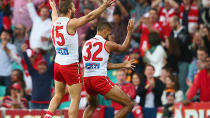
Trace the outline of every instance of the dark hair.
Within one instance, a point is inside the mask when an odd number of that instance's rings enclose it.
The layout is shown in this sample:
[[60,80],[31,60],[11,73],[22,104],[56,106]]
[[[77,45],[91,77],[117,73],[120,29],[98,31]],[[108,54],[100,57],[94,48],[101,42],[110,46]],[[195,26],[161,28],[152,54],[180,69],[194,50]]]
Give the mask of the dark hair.
[[102,22],[98,24],[97,31],[101,31],[105,29],[106,28],[112,29],[112,27],[110,23],[106,22]]
[[[15,69],[11,72],[17,71],[18,73],[18,81],[21,82],[21,86],[24,88],[25,88],[25,84],[23,72],[19,69]],[[17,81],[16,80],[16,82],[17,82]]]
[[58,8],[59,14],[67,15],[66,14],[68,13],[69,9],[72,9],[72,5],[73,1],[71,0],[60,0],[59,3],[59,10]]
[[155,32],[151,32],[149,35],[149,41],[148,41],[151,46],[155,46],[160,44],[160,40],[159,33]]
[[1,33],[2,34],[4,32],[10,35],[12,34],[12,31],[10,30],[3,29]]
[[145,69],[148,67],[152,67],[154,71],[155,71],[155,70],[154,66],[150,64],[146,64]]
[[170,73],[171,76],[173,73],[173,69],[171,67],[165,66],[161,68],[163,69],[161,70],[165,70],[169,73]]
[[203,51],[208,54],[208,51],[206,47],[200,47],[196,50]]
[[119,7],[115,7],[113,14],[113,15],[117,15],[121,16],[122,14]]
[[177,78],[175,77],[177,76],[171,75],[168,77],[173,83],[174,81],[174,87],[173,90],[174,88],[177,92],[179,89],[179,82]]
[[140,81],[140,82],[145,79],[145,76],[142,74],[137,72],[135,73],[133,73],[132,78],[133,80],[133,75],[136,74],[138,77]]
[[167,51],[168,55],[173,55],[177,57],[179,57],[181,52],[180,49],[178,41],[173,38],[175,37],[169,37],[168,42],[169,40],[169,49]]

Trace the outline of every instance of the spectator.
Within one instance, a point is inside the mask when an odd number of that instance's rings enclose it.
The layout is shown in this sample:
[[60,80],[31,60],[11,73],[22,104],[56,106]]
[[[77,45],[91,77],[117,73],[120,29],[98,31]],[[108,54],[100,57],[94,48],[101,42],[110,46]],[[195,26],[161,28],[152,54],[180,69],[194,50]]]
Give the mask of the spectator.
[[[122,44],[126,36],[127,30],[127,24],[129,19],[129,15],[127,11],[124,7],[119,0],[116,1],[117,6],[113,14],[112,32],[112,35],[110,39],[118,44]],[[119,53],[114,52],[113,54],[112,52],[111,60],[109,60],[113,63],[119,63],[123,62],[123,57],[124,59],[125,54]]]
[[[26,27],[27,31],[28,30],[31,28],[32,24],[32,20],[31,20],[26,6],[27,2],[26,0],[14,0],[14,6],[13,13],[12,22],[14,26],[18,26],[17,25],[21,24]],[[42,2],[46,1],[44,0],[33,0],[33,4],[36,6]]]
[[[158,13],[157,9],[153,8],[151,8],[148,14],[147,14],[142,17],[141,18],[137,24],[134,28],[134,29],[138,29],[136,28],[139,27],[139,31],[141,32],[140,43],[140,53],[142,57],[146,51],[150,49],[150,44],[148,42],[148,37],[151,32],[156,32],[160,34],[161,34],[162,29],[158,22],[157,23]],[[155,38],[161,37],[159,36]]]
[[178,17],[176,16],[174,16],[174,17],[170,19],[170,25],[173,29],[173,33],[172,31],[171,36],[172,37],[179,42],[178,43],[178,44],[180,47],[181,52],[180,57],[178,61],[178,70],[179,74],[178,72],[179,83],[181,90],[185,93],[187,89],[186,81],[186,77],[187,77],[189,63],[191,62],[192,57],[191,53],[189,49],[190,41],[191,43],[190,39],[189,34],[188,34],[186,29],[181,25]]
[[202,38],[200,31],[196,31],[193,37],[193,38],[192,42],[193,40],[192,45],[192,52],[193,58],[196,58],[197,56],[197,52],[198,48],[205,47],[205,43],[203,39]]
[[182,27],[183,25],[187,32],[189,32],[191,34],[195,32],[198,27],[199,14],[199,10],[197,6],[195,5],[197,4],[193,4],[193,0],[183,0],[182,4],[178,7],[180,8],[178,8],[180,13],[179,14],[179,18],[180,16]]
[[153,67],[154,65],[155,70],[154,77],[159,77],[161,75],[161,71],[162,67],[166,64],[164,62],[167,56],[165,51],[163,47],[160,45],[160,41],[159,36],[157,32],[151,32],[149,35],[149,43],[151,44],[151,48],[147,51],[144,57],[144,59],[147,63],[152,65]]
[[50,40],[51,21],[51,19],[47,17],[49,17],[49,11],[48,7],[44,6],[41,8],[40,9],[40,15],[39,17],[35,9],[34,4],[30,1],[32,0],[28,0],[27,7],[27,9],[28,11],[33,24],[32,26],[31,33],[29,38],[30,42],[30,48],[32,48],[34,50],[41,50],[39,49],[46,51],[50,48],[49,44]]
[[154,0],[151,6],[152,8],[157,7],[158,7],[161,2],[164,1],[164,6],[159,8],[160,9],[159,12],[159,22],[162,27],[163,38],[164,37],[169,37],[171,32],[171,28],[169,22],[170,18],[171,18],[176,15],[176,9],[175,11],[174,6],[175,8],[179,6],[178,5],[174,0],[156,0],[155,2]]
[[53,78],[53,63],[51,63],[48,67],[46,61],[44,59],[40,59],[37,63],[37,70],[35,70],[33,66],[26,53],[27,46],[23,44],[22,49],[24,57],[24,59],[28,67],[29,74],[31,75],[32,81],[32,87],[33,85],[32,92],[31,107],[29,108],[34,109],[47,109],[50,102],[51,96],[51,81]]
[[6,95],[3,99],[2,107],[9,109],[24,109],[28,107],[28,103],[27,99],[24,98],[22,94],[21,96],[21,92],[22,88],[21,84],[17,83],[15,83],[11,85],[10,92],[11,95],[7,96]]
[[0,71],[0,85],[4,85],[9,86],[10,84],[10,77],[12,70],[12,65],[13,61],[9,55],[8,50],[9,49],[14,51],[15,53],[16,51],[16,49],[14,45],[10,43],[9,42],[11,38],[10,33],[11,32],[7,30],[3,30],[5,31],[2,31],[0,38],[1,38],[0,49],[0,68],[1,66]]
[[171,75],[170,76],[166,78],[166,89],[163,93],[161,97],[162,104],[165,105],[168,103],[167,100],[166,95],[167,97],[167,89],[171,89],[175,90],[175,97],[174,102],[182,102],[184,99],[184,95],[182,91],[180,90],[179,89],[179,85],[178,80],[175,76]]
[[206,102],[210,101],[210,85],[209,87],[210,83],[210,59],[208,56],[208,60],[205,62],[203,62],[205,66],[205,68],[198,73],[195,78],[193,82],[193,85],[189,88],[189,92],[188,90],[186,97],[188,98],[184,101],[184,105],[185,103],[186,105],[190,103],[193,98],[196,94],[199,89],[200,91],[200,101],[202,102]]
[[210,28],[206,26],[203,26],[201,23],[200,28],[200,30],[202,37],[203,38],[205,43],[205,47],[206,47],[208,51],[208,55],[210,55]]
[[200,60],[200,62],[204,62],[208,56],[208,53],[206,48],[203,47],[199,48],[197,50],[197,59],[194,60],[189,67],[189,73],[188,71],[187,81],[186,79],[188,87],[191,87],[194,79],[198,72],[199,72],[199,68],[198,68],[197,64]]
[[166,78],[172,75],[172,69],[170,67],[164,66],[162,69],[161,74],[159,79],[163,82],[162,83],[166,84],[164,83],[166,83]]
[[200,10],[199,15],[200,13],[200,17],[199,17],[204,25],[208,27],[210,27],[210,21],[207,19],[210,19],[209,13],[210,11],[210,1],[208,0],[202,0],[202,6],[204,6],[199,9]]
[[133,70],[131,71],[134,71],[136,73],[144,73],[144,69],[145,63],[144,65],[143,60],[141,56],[140,55],[139,49],[137,48],[133,48],[135,49],[131,49],[129,56],[130,59],[135,59],[135,61],[136,61],[134,65],[137,67]]
[[170,38],[166,38],[165,43],[166,52],[167,52],[166,66],[172,68],[172,72],[176,74],[178,74],[179,70],[178,72],[178,61],[180,57],[181,52],[180,47],[178,42],[179,41],[175,39],[172,37],[168,37]]
[[15,27],[14,34],[14,45],[15,45],[17,49],[17,53],[22,59],[23,57],[21,47],[25,42],[25,39],[26,29],[24,25],[18,24],[20,25],[16,25]]
[[98,19],[96,19],[92,20],[90,23],[89,21],[90,25],[90,26],[88,30],[87,31],[85,37],[86,35],[85,41],[86,41],[92,38],[96,35],[97,29]]
[[162,118],[173,118],[173,113],[174,109],[173,106],[175,102],[176,97],[175,94],[175,90],[171,89],[167,89],[166,91],[166,95],[167,103],[168,104],[164,105],[163,114]]
[[134,12],[132,16],[130,16],[135,18],[135,25],[138,21],[139,23],[139,21],[143,15],[149,11],[151,7],[150,6],[150,0],[128,0],[129,3],[130,1],[130,3],[134,9]]
[[[135,99],[136,95],[136,91],[135,87],[132,83],[128,83],[126,80],[126,72],[122,69],[121,69],[117,71],[116,77],[118,81],[119,82],[115,84],[118,85],[122,90],[123,91],[132,99]],[[112,108],[113,106],[116,112],[122,108],[123,108],[122,105],[121,105],[117,103],[112,101],[111,104]]]
[[155,68],[151,65],[146,65],[145,70],[145,72],[146,80],[143,80],[140,84],[137,90],[137,95],[139,95],[141,99],[139,105],[141,105],[143,107],[148,108],[152,108],[162,106],[161,100],[161,96],[165,87],[165,85],[158,79],[154,77]]
[[[132,82],[135,87],[136,91],[137,90],[141,82],[145,79],[143,75],[139,73],[134,73],[132,76]],[[136,104],[139,104],[140,102],[140,96],[136,95],[136,96],[135,100],[134,100]]]

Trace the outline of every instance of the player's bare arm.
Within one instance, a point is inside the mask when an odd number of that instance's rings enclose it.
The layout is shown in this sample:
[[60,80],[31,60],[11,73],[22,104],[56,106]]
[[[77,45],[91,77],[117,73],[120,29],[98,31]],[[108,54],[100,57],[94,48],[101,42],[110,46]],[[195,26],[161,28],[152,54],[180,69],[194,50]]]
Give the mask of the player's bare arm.
[[112,51],[117,52],[123,52],[127,51],[130,45],[132,32],[134,25],[134,20],[129,20],[129,22],[127,28],[127,35],[125,39],[125,40],[122,45],[116,43],[112,41],[107,41],[106,45],[106,49],[110,52],[114,52]]
[[84,16],[79,18],[74,18],[70,20],[72,21],[68,23],[69,32],[73,34],[77,28],[82,26],[89,22],[90,21],[96,18],[102,14],[106,9],[107,8],[115,1],[112,0],[103,0],[103,4],[98,8],[94,10],[88,14]]
[[136,67],[132,64],[135,64],[135,59],[129,60],[130,59],[126,59],[123,63],[114,64],[112,63],[108,63],[107,65],[107,69],[115,69],[128,68],[134,69]]
[[52,9],[52,15],[51,13],[52,20],[52,24],[57,20],[58,16],[56,5],[55,1],[53,0],[49,0],[49,3]]

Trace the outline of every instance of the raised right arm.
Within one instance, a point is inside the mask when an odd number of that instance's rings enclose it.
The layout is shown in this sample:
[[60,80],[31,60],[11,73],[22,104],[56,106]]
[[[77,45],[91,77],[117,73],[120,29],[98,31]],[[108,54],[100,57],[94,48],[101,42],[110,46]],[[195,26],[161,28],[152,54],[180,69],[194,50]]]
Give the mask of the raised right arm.
[[127,28],[128,32],[127,30],[127,35],[125,40],[122,45],[116,43],[111,41],[107,41],[106,45],[105,45],[107,50],[110,52],[114,51],[115,52],[123,52],[127,51],[130,45],[132,32],[134,24],[134,20],[129,20],[129,22]]
[[57,20],[58,16],[56,5],[54,0],[49,0],[50,5],[52,9],[52,14],[51,15],[52,19],[52,23],[53,25],[56,20]]
[[102,14],[106,9],[107,8],[115,1],[112,0],[105,0],[105,2],[98,8],[94,10],[88,14],[82,17],[78,18],[71,19],[71,22],[68,23],[68,28],[70,32],[68,33],[74,34],[76,29],[84,25],[90,21],[96,18]]

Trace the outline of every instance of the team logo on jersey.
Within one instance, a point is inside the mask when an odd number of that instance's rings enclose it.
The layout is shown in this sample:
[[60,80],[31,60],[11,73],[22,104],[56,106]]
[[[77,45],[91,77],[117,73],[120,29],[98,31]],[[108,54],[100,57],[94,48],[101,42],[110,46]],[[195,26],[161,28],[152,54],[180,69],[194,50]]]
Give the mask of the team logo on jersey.
[[86,63],[85,66],[86,69],[99,69],[100,67],[100,63]]
[[67,47],[63,47],[65,48],[56,48],[56,52],[62,55],[69,55],[69,51],[68,51]]

